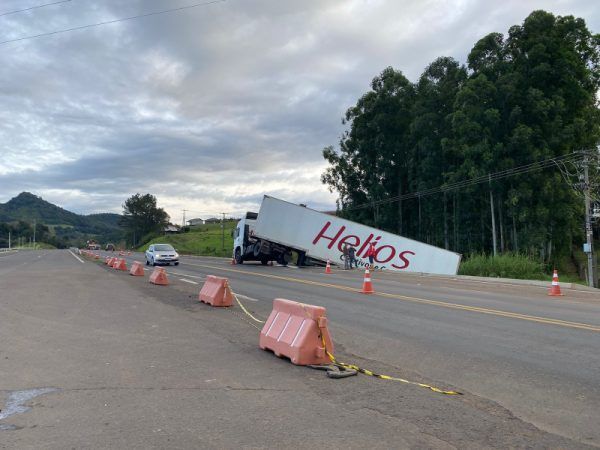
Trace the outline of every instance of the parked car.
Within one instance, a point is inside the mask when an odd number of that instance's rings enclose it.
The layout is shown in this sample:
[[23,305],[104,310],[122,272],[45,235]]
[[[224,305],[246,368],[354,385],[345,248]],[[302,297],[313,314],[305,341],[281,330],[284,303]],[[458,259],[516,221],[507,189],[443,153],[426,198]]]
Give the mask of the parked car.
[[108,243],[107,245],[106,243],[105,250],[107,251],[111,251],[111,252],[115,251],[115,247],[114,244],[110,243]]
[[152,244],[145,253],[146,265],[150,265],[154,266],[162,264],[168,265],[172,263],[175,265],[179,265],[179,256],[176,250],[169,244]]

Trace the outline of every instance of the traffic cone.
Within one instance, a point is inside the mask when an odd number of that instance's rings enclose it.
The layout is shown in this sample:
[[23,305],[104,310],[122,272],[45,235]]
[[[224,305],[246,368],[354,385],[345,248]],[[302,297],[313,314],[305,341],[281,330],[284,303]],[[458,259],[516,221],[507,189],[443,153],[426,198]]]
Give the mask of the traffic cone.
[[551,286],[548,293],[549,296],[562,296],[565,295],[561,293],[557,271],[558,270],[554,269],[553,277]]
[[230,264],[232,265],[236,265],[236,261],[234,257],[232,257]]
[[371,294],[375,292],[372,285],[370,273],[368,267],[366,267],[364,278],[362,290],[361,292],[365,294]]
[[332,272],[330,262],[328,259],[327,262],[325,270],[325,272],[323,273],[327,274],[331,274]]

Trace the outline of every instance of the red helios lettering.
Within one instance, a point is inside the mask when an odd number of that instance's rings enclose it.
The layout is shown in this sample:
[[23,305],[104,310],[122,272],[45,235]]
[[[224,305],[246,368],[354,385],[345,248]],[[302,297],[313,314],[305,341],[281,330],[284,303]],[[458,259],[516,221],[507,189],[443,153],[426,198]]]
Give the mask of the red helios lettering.
[[[343,252],[343,245],[347,243],[355,247],[359,245],[360,244],[360,240],[358,236],[354,235],[348,235],[341,239],[339,243],[338,242],[338,247],[339,251]],[[348,241],[353,240],[353,243]]]
[[363,249],[364,251],[368,246],[371,240],[374,236],[373,234],[370,234],[366,240],[364,242],[361,248],[356,252],[356,256],[365,256],[361,253],[363,253]]
[[410,263],[410,262],[405,255],[415,255],[415,252],[409,251],[404,251],[400,253],[399,252],[398,258],[403,261],[401,262],[404,263],[400,266],[399,266],[395,264],[391,264],[391,266],[397,269],[404,269],[408,267]]
[[[382,263],[386,263],[393,259],[396,254],[396,252],[395,248],[389,245],[384,245],[377,248],[376,248],[374,256],[374,260],[377,262]],[[380,256],[380,254],[383,250],[384,256]],[[387,252],[388,252],[388,256],[383,259],[386,253]]]
[[345,226],[342,226],[335,236],[331,237],[327,236],[324,234],[328,229],[332,222],[328,221],[322,229],[315,238],[312,243],[315,244],[322,238],[332,241],[327,245],[327,249],[331,249],[337,240],[341,235],[346,228]]

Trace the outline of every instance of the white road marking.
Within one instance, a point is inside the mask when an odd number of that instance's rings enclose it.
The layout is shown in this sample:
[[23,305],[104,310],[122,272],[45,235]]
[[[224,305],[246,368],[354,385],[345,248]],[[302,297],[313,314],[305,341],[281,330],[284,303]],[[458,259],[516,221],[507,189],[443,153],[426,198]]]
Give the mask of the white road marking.
[[179,280],[190,284],[198,285],[198,283],[194,281],[183,278],[179,278]]
[[69,249],[68,251],[69,253],[81,263],[82,263],[83,265],[84,261],[72,252]]
[[259,300],[254,298],[249,297],[241,294],[235,293],[235,294],[237,297],[245,299],[252,302],[259,302]]
[[170,273],[171,273],[175,275],[186,276],[184,277],[199,279],[199,280],[203,280],[206,278],[203,276],[196,276],[183,273],[171,271]]

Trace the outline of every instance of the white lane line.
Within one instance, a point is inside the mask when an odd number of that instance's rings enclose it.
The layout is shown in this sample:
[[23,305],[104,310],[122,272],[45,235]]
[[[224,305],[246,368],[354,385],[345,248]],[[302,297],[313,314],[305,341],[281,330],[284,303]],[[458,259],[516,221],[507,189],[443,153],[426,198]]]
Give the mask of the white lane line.
[[235,295],[240,298],[242,298],[249,301],[254,302],[259,302],[259,300],[254,298],[250,297],[240,294],[236,293]]
[[172,271],[171,271],[167,273],[171,273],[177,275],[184,276],[188,278],[193,278],[201,280],[203,280],[206,278],[203,276],[199,276],[189,275],[189,274]]
[[81,263],[82,263],[83,265],[84,261],[76,255],[70,250],[68,250],[69,253]]
[[190,284],[198,285],[198,283],[194,281],[183,278],[179,278],[179,280]]

